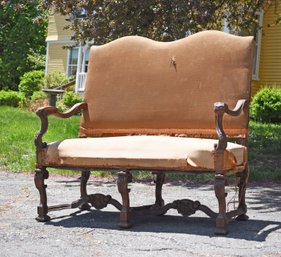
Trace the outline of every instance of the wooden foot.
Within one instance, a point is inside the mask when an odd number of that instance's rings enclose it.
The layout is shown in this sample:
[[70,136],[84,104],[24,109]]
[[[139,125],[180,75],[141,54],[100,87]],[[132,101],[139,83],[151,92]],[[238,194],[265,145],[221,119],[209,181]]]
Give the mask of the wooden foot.
[[39,222],[45,222],[50,221],[50,216],[42,214],[41,216],[39,213],[40,211],[39,206],[37,210],[37,211],[39,215],[37,216],[39,217],[34,218]]
[[156,199],[155,204],[156,205],[160,207],[163,207],[164,205],[164,201],[162,197],[162,187],[164,183],[165,179],[165,174],[163,173],[156,173],[156,178],[155,182],[156,186],[155,195]]
[[[82,199],[87,199],[88,196],[87,191],[87,183],[89,179],[90,175],[90,171],[82,171],[81,174],[80,191],[81,196],[79,197]],[[79,209],[82,210],[90,210],[91,206],[87,203],[83,203],[83,204],[79,206]]]
[[245,214],[243,214],[238,216],[237,215],[236,220],[241,221],[247,221],[249,218],[249,216]]
[[47,179],[48,179],[49,174],[45,167],[36,169],[35,172],[34,181],[35,185],[39,192],[40,197],[40,201],[38,206],[37,208],[38,218],[37,216],[36,220],[42,222],[49,221],[50,219],[51,218],[47,215],[48,211],[47,200],[47,196],[46,191],[47,185],[44,184],[44,180]]
[[132,175],[128,172],[130,171],[122,171],[118,173],[118,179],[117,183],[118,187],[118,190],[121,195],[122,199],[122,208],[120,212],[120,221],[117,225],[121,228],[128,228],[132,226],[132,225],[130,222],[131,209],[130,208],[129,195],[130,189],[128,189],[128,182],[129,184],[132,180]]
[[78,208],[81,210],[85,210],[89,211],[91,208],[91,207],[88,203],[85,203],[81,204]]
[[240,178],[239,185],[238,184],[239,190],[239,203],[238,208],[242,209],[244,212],[244,214],[240,215],[235,219],[239,220],[243,220],[244,221],[249,219],[250,218],[246,215],[247,211],[247,207],[245,198],[247,185],[248,183],[249,171],[248,166],[247,166],[242,174],[239,174]]
[[216,174],[215,177],[215,184],[214,188],[215,190],[215,194],[218,200],[219,210],[219,212],[216,219],[216,223],[215,234],[218,235],[223,235],[227,234],[227,223],[226,208],[225,189],[225,179],[224,175],[220,174]]

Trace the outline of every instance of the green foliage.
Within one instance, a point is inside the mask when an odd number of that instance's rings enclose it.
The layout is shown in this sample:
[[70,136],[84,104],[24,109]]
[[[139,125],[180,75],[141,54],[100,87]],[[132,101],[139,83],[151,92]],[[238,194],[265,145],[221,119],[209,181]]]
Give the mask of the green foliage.
[[7,0],[3,1],[0,1],[0,89],[8,89],[17,90],[20,78],[24,73],[33,69],[38,63],[35,65],[34,60],[28,59],[29,55],[45,55],[45,43],[47,23],[47,19],[43,18],[41,23],[34,23],[34,19],[42,15],[42,11],[38,8],[39,0],[26,1],[20,0]]
[[7,91],[1,90],[0,93],[0,106],[4,106],[3,105],[7,106],[18,107],[20,102],[23,98],[23,95],[15,91]]
[[281,161],[280,157],[281,149],[281,124],[263,123],[255,122],[251,121],[250,124],[249,147],[249,156],[250,178],[253,180],[281,180]]
[[[134,35],[138,35],[147,37],[161,41],[169,41],[185,37],[187,33],[193,33],[208,29],[222,29],[223,19],[227,19],[230,29],[237,32],[241,30],[247,30],[253,23],[257,23],[256,18],[256,11],[262,7],[269,4],[273,1],[263,0],[240,0],[236,1],[222,0],[215,0],[211,1],[207,0],[175,0],[171,1],[163,0],[147,0],[143,1],[137,0],[115,1],[110,0],[96,1],[88,1],[74,0],[70,1],[58,0],[42,0],[40,3],[40,8],[45,9],[50,9],[59,13],[70,16],[70,23],[68,27],[74,32],[73,38],[82,41],[95,38],[95,44],[102,44],[123,36]],[[26,4],[34,0],[25,0]]]
[[43,100],[47,98],[47,94],[45,92],[41,91],[37,91],[33,92],[33,93],[31,97],[31,102],[35,102],[39,100]]
[[51,73],[50,73],[45,77],[44,82],[44,88],[52,88],[60,86],[67,83],[68,81],[68,79],[65,74],[61,72],[56,71]]
[[71,91],[67,91],[63,96],[62,101],[65,106],[69,108],[76,104],[77,103],[83,102],[82,101],[82,97]]
[[251,118],[252,118],[257,121],[266,122],[281,122],[281,87],[264,87],[253,97],[250,108],[250,112]]
[[32,49],[30,49],[30,53],[27,56],[27,60],[29,64],[30,70],[43,70],[45,68],[46,58],[45,54],[37,53]]
[[[263,0],[250,0],[236,1],[218,0],[210,1],[206,0],[202,1],[194,0],[175,0],[171,1],[163,0],[151,0],[141,1],[137,0],[119,1],[106,0],[104,1],[91,1],[91,3],[85,3],[79,0],[73,0],[71,5],[67,4],[61,0],[51,1],[45,0],[50,4],[59,12],[66,14],[72,14],[73,20],[69,26],[74,32],[74,38],[82,40],[95,38],[95,44],[103,44],[123,36],[134,35],[138,35],[161,41],[169,41],[185,37],[187,33],[193,33],[208,29],[213,29],[222,30],[223,18],[227,19],[230,29],[237,32],[249,28],[251,24],[256,23],[256,10],[260,8],[265,1]],[[82,13],[81,14],[81,10],[86,10]],[[76,19],[81,17],[85,19]]]
[[19,91],[23,93],[26,97],[31,97],[33,94],[33,92],[38,91],[43,88],[42,87],[44,78],[44,71],[39,70],[35,70],[35,71],[26,72],[21,78],[21,80],[19,86]]
[[56,108],[57,108],[59,112],[64,112],[68,110],[68,107],[65,106],[62,100],[60,102],[59,100],[56,104]]
[[20,101],[19,107],[22,109],[27,110],[31,112],[33,112],[37,110],[40,107],[44,106],[44,100],[48,98],[47,94],[45,92],[41,91],[35,91],[30,98],[26,98],[26,97]]
[[[3,106],[0,106],[0,150],[0,170],[6,170],[16,172],[33,172],[35,168],[35,153],[34,138],[40,127],[40,119],[33,113],[21,110],[21,109]],[[54,117],[49,117],[49,127],[48,132],[44,135],[44,139],[46,142],[50,142],[67,138],[72,138],[77,137],[79,129],[79,124],[80,116],[75,116],[67,119],[61,119]]]

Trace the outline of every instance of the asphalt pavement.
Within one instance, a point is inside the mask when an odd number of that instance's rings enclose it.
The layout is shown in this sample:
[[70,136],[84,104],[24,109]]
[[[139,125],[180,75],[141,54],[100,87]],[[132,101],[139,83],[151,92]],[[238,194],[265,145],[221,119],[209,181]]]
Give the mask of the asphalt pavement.
[[[142,216],[136,215],[131,219],[134,225],[131,229],[123,230],[118,228],[119,212],[111,205],[100,211],[93,208],[89,211],[79,212],[75,209],[51,212],[51,221],[44,223],[37,222],[35,218],[39,195],[33,183],[33,176],[29,174],[0,172],[0,257],[7,257],[79,257],[108,257],[169,256],[173,257],[182,256],[211,257],[232,256],[281,257],[281,185],[271,183],[255,184],[250,184],[247,193],[248,214],[250,218],[248,221],[235,221],[228,225],[229,234],[225,236],[214,236],[214,221],[203,213],[199,212],[189,217],[183,217],[174,210],[170,210],[166,215],[158,217],[148,215]],[[197,184],[185,182],[166,183],[163,188],[163,197],[166,203],[185,198],[196,200],[216,210],[217,204],[211,184]],[[75,177],[52,176],[46,181],[48,193],[48,200],[50,204],[69,203],[79,198],[79,174]],[[154,203],[154,187],[152,183],[146,182],[132,182],[130,186],[131,205],[136,206]],[[120,196],[117,189],[115,181],[91,177],[89,181],[88,193],[97,193],[110,194],[114,198],[120,201]],[[230,191],[229,195],[235,196],[235,192]]]

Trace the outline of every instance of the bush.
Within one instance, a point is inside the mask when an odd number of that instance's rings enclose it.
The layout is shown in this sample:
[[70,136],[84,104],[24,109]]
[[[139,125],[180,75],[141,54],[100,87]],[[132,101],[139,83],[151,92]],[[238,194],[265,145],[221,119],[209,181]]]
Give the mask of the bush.
[[33,70],[35,71],[26,72],[21,78],[21,80],[19,86],[19,91],[23,93],[26,97],[30,98],[32,96],[33,92],[41,90],[42,88],[44,77],[44,71],[40,70]]
[[60,86],[67,83],[68,81],[68,79],[65,74],[61,72],[56,71],[47,75],[44,79],[44,87],[47,88],[52,88]]
[[33,93],[31,97],[31,102],[35,102],[39,100],[43,100],[47,98],[47,94],[45,92],[41,91],[37,91],[33,92]]
[[250,108],[250,115],[254,120],[264,122],[272,122],[274,123],[281,122],[281,87],[274,87],[268,88],[270,87],[265,87],[262,89],[253,97]]
[[69,108],[64,105],[62,101],[63,100],[59,101],[56,103],[56,107],[59,112],[64,112],[68,110]]
[[47,94],[42,91],[35,91],[29,100],[29,98],[27,98],[23,101],[20,103],[20,107],[21,107],[28,110],[28,111],[33,112],[37,110],[40,107],[48,105],[48,101],[47,98],[48,98]]
[[76,104],[77,103],[82,102],[82,97],[71,91],[67,91],[63,96],[62,101],[65,106],[69,108]]
[[19,93],[15,91],[6,91],[2,90],[1,92],[0,90],[0,105],[12,106],[13,107],[18,107],[20,102],[21,102],[24,97]]
[[30,68],[30,70],[43,70],[45,68],[46,60],[46,56],[45,54],[41,54],[37,52],[36,52],[32,49],[30,49],[26,59],[27,59],[28,64]]

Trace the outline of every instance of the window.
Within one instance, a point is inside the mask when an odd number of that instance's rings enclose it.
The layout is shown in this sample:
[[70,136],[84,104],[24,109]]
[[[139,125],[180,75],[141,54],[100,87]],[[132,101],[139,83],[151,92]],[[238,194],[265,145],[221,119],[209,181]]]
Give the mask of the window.
[[73,76],[75,76],[77,71],[78,59],[78,48],[76,47],[72,47],[74,48],[70,48],[68,54],[68,58],[67,71],[67,75],[68,77]]
[[76,76],[77,70],[78,72],[78,66],[79,68],[79,72],[87,72],[88,66],[89,57],[89,53],[90,49],[88,47],[87,50],[85,52],[85,59],[84,56],[84,52],[82,48],[81,50],[80,65],[79,67],[78,65],[79,59],[78,61],[79,55],[79,47],[73,47],[68,50],[68,55],[67,72],[67,76]]
[[83,59],[85,63],[85,67],[84,72],[87,72],[88,68],[89,57],[90,49],[91,48],[88,48],[85,53],[85,60]]

